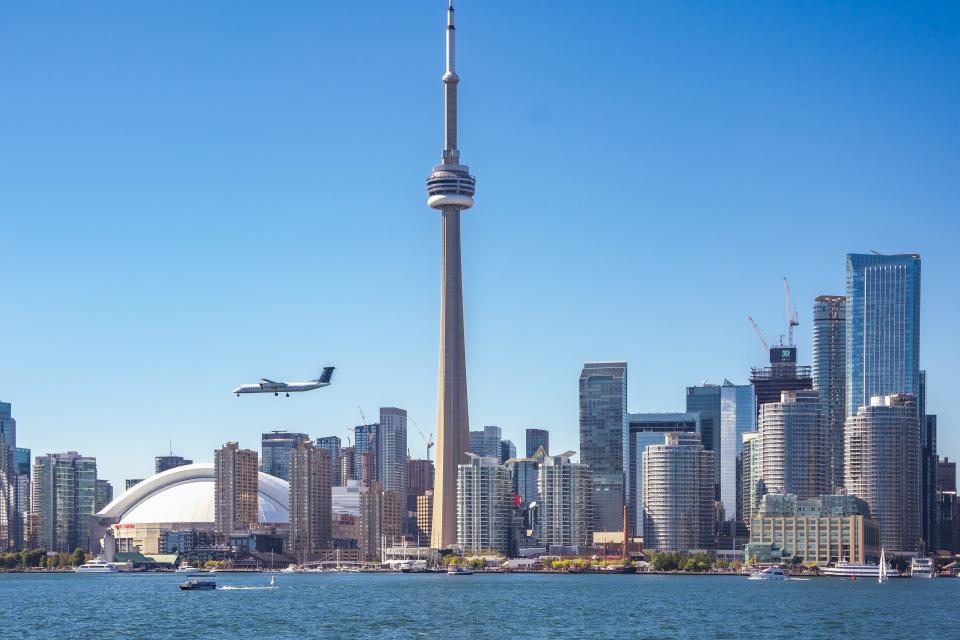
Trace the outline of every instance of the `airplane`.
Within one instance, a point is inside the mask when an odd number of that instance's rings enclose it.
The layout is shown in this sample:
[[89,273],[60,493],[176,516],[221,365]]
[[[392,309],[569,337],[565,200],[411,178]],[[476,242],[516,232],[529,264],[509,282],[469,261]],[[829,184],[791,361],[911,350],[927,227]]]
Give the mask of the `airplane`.
[[266,393],[273,392],[276,397],[283,391],[288,398],[291,392],[300,392],[312,390],[330,385],[332,377],[335,367],[325,367],[318,379],[292,383],[278,382],[263,378],[258,384],[246,384],[238,386],[233,391],[239,398],[240,394],[255,393]]

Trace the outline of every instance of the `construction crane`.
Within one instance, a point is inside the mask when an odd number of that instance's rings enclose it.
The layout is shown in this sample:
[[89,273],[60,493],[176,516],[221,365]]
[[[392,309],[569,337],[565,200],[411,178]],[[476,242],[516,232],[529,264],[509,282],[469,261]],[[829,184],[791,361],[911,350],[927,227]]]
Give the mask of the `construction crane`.
[[793,328],[799,325],[797,310],[792,306],[791,294],[787,278],[783,278],[785,297],[785,301],[788,330],[788,340],[787,347],[794,347]]
[[434,446],[433,435],[434,434],[430,434],[430,437],[426,436],[419,426],[415,420],[411,419],[415,427],[424,441],[426,446],[427,456],[427,460],[430,461],[430,449]]
[[367,423],[364,412],[363,412],[361,407],[359,406],[358,405],[358,410],[360,414],[362,419],[362,423],[360,424],[366,425]]
[[751,323],[757,336],[767,353],[770,349],[768,343],[763,334],[761,330],[755,320],[750,316],[748,316],[748,319]]

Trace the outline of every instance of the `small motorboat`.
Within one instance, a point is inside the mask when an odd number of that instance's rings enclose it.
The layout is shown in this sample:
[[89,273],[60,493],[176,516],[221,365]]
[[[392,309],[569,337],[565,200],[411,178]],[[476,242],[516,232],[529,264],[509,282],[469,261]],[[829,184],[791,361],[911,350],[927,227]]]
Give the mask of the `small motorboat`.
[[447,571],[447,575],[473,575],[473,570],[469,568],[458,565],[451,565]]
[[189,580],[179,584],[179,588],[182,590],[216,590],[216,582],[211,580]]
[[786,580],[787,576],[781,567],[777,566],[771,566],[761,571],[751,574],[748,579],[753,580]]
[[186,574],[199,574],[204,572],[198,567],[193,566],[186,562],[184,562],[176,569],[175,573]]

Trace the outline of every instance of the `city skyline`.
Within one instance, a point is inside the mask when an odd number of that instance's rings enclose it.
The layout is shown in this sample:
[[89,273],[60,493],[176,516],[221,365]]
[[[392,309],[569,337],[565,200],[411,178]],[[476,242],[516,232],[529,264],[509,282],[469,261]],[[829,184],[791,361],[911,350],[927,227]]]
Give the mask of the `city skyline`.
[[[74,86],[56,73],[47,88],[25,88],[47,111],[20,118],[23,132],[0,123],[20,163],[3,165],[21,180],[5,196],[14,215],[1,261],[13,310],[0,339],[6,365],[0,371],[0,400],[12,403],[21,445],[40,455],[75,450],[98,458],[98,471],[118,489],[126,478],[144,478],[171,438],[178,455],[211,462],[213,450],[230,440],[255,450],[261,433],[276,429],[342,438],[362,421],[355,408],[402,407],[432,434],[436,403],[437,222],[413,187],[435,154],[437,7],[374,10],[337,7],[327,17],[344,29],[339,45],[370,30],[383,39],[365,58],[364,72],[388,78],[362,94],[367,100],[398,104],[405,131],[397,131],[397,116],[350,105],[329,106],[318,93],[283,107],[291,88],[276,83],[279,96],[230,113],[231,123],[253,123],[257,114],[294,111],[291,124],[271,123],[270,132],[289,141],[283,146],[259,136],[231,148],[243,158],[236,174],[215,168],[226,129],[190,130],[187,116],[215,113],[224,94],[245,98],[252,85],[217,84],[194,105],[165,116],[130,97],[119,99],[155,132],[134,136],[146,149],[174,153],[159,141],[163,127],[183,126],[203,143],[179,142],[207,160],[182,160],[195,176],[216,178],[205,193],[173,169],[172,156],[148,162],[119,139],[130,120],[119,119],[119,133],[105,131],[80,100],[69,113],[50,102]],[[801,321],[796,340],[801,364],[812,363],[812,304],[817,295],[844,295],[844,256],[869,251],[920,253],[924,265],[921,364],[930,376],[927,410],[938,415],[940,454],[956,458],[960,443],[952,427],[960,415],[946,400],[951,321],[960,311],[952,286],[957,270],[948,240],[958,223],[947,216],[957,198],[946,168],[957,160],[957,132],[937,122],[957,105],[956,91],[933,88],[939,68],[906,42],[907,64],[888,80],[914,75],[915,96],[895,96],[871,115],[848,137],[834,143],[817,136],[817,152],[763,117],[785,97],[754,92],[756,126],[737,120],[729,137],[713,132],[714,152],[754,159],[742,173],[706,164],[679,170],[697,131],[718,126],[745,97],[722,99],[698,74],[700,93],[681,96],[716,101],[714,112],[687,109],[668,122],[675,137],[662,167],[648,151],[632,148],[651,175],[642,179],[615,170],[615,178],[639,180],[639,199],[628,210],[644,223],[626,219],[604,192],[613,184],[573,155],[611,152],[615,163],[667,113],[663,98],[629,87],[618,100],[593,92],[594,106],[559,89],[562,67],[589,88],[624,71],[623,63],[596,67],[596,82],[548,35],[531,35],[468,2],[458,9],[471,24],[459,65],[471,79],[464,103],[464,138],[483,181],[482,215],[468,217],[464,237],[467,335],[474,425],[499,424],[505,438],[521,444],[525,427],[543,426],[553,434],[552,450],[578,449],[576,379],[584,361],[623,360],[631,364],[628,412],[681,412],[686,388],[702,381],[746,383],[750,368],[767,362],[745,318],[752,313],[769,337],[784,332],[778,279],[789,275]],[[81,119],[76,136],[103,134],[103,148],[85,164],[93,186],[75,184],[71,167],[33,156],[26,143],[60,113]],[[385,163],[402,169],[374,191],[396,193],[385,215],[359,182],[288,139],[306,126],[326,154],[351,167],[358,149],[379,148],[386,131],[399,136],[385,147]],[[326,395],[273,402],[273,398],[233,398],[229,389],[250,377],[314,377],[328,360],[344,374]],[[798,96],[825,117],[827,87],[848,81],[826,130],[843,131],[860,101],[885,91],[841,65]],[[171,38],[171,24],[162,17],[157,26],[129,25],[133,61],[118,62],[122,87],[136,86],[135,63],[170,73],[179,61],[153,59],[132,42],[145,32]],[[565,5],[552,13],[517,7],[561,34],[598,29],[609,13],[587,16]],[[208,46],[190,26],[186,36],[206,73],[217,64],[214,47],[250,35],[241,15],[237,24],[217,27]],[[645,18],[668,28],[657,42],[668,52],[678,43],[683,8],[650,15],[628,7],[619,18]],[[774,146],[735,140],[733,135],[783,135],[782,165],[802,178],[760,168],[757,158]],[[610,132],[593,119],[622,113],[627,99],[645,103],[613,148],[598,143]],[[789,37],[812,31],[835,47],[787,68],[814,73],[837,48],[829,22],[820,32],[807,23],[780,30]],[[74,161],[84,148],[53,127],[40,147]],[[769,190],[751,191],[752,206],[715,183],[732,178],[734,192],[757,174],[769,179]],[[271,273],[296,267],[294,260],[322,270],[298,285],[275,281]],[[358,88],[354,80],[320,64],[308,71],[344,93]],[[596,309],[618,305],[602,336],[578,331]],[[51,61],[12,55],[14,77],[43,72]],[[667,297],[674,311],[669,320],[641,315],[646,301]],[[869,40],[840,50],[842,62],[872,61]],[[724,231],[751,237],[749,261],[743,244],[718,248],[714,235]],[[901,123],[898,109],[916,109],[934,122],[930,130]],[[597,60],[639,45],[596,39]],[[351,124],[361,143],[331,134],[324,118]],[[677,98],[677,85],[652,68],[640,68],[658,80],[651,86]],[[732,17],[715,8],[716,28],[701,26],[714,44]],[[304,41],[263,60],[264,69],[280,68]],[[517,96],[516,112],[497,105],[501,79]],[[911,171],[910,151],[933,153],[928,172]],[[9,48],[39,33],[0,29]],[[737,281],[723,288],[706,277],[712,264]],[[535,93],[502,70],[507,60],[534,83]],[[263,150],[283,167],[274,174],[252,160]],[[772,42],[753,42],[781,63],[792,60]],[[94,64],[105,64],[107,50],[82,39]],[[156,170],[171,180],[153,202],[159,185],[138,172]],[[737,83],[761,79],[772,70],[757,63]],[[292,179],[319,182],[278,200]],[[895,140],[874,141],[891,122],[903,127]],[[80,94],[99,103],[108,93],[95,83]],[[234,187],[253,204],[217,200]],[[787,111],[809,133],[817,121],[800,117],[799,107]],[[414,459],[426,456],[417,435],[407,438]],[[389,262],[360,260],[372,250],[393,254]],[[690,179],[703,189],[699,198],[677,188]],[[698,230],[665,219],[695,215]],[[292,12],[275,17],[278,33],[296,18]],[[200,87],[208,76],[199,70],[182,81]],[[74,61],[66,65],[86,78],[98,74]],[[741,48],[717,64],[732,65],[748,52]],[[521,192],[525,173],[535,178],[531,195]],[[481,43],[494,38],[505,46],[498,54]],[[648,247],[641,258],[632,249],[631,236]],[[54,44],[54,54],[79,45],[70,40]],[[110,198],[97,191],[108,181],[118,189]],[[536,163],[518,150],[541,147]],[[598,223],[594,209],[611,213],[607,224]],[[396,309],[384,327],[381,307]],[[825,171],[814,165],[839,152]],[[673,257],[656,244],[685,249]],[[518,55],[531,47],[542,55],[529,59]],[[879,29],[881,17],[857,18]],[[158,89],[180,86],[161,77]],[[646,182],[666,178],[665,189]]]

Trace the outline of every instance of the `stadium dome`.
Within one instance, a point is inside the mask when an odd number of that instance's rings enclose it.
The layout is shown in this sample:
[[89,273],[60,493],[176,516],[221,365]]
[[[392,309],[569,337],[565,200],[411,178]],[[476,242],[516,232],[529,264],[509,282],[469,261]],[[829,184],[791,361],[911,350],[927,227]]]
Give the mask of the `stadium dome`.
[[[165,524],[214,524],[214,492],[215,486],[214,465],[210,463],[197,463],[174,468],[155,475],[142,481],[120,495],[97,514],[124,525]],[[288,504],[289,486],[286,481],[258,471],[259,507],[259,522],[264,525],[289,524]]]

